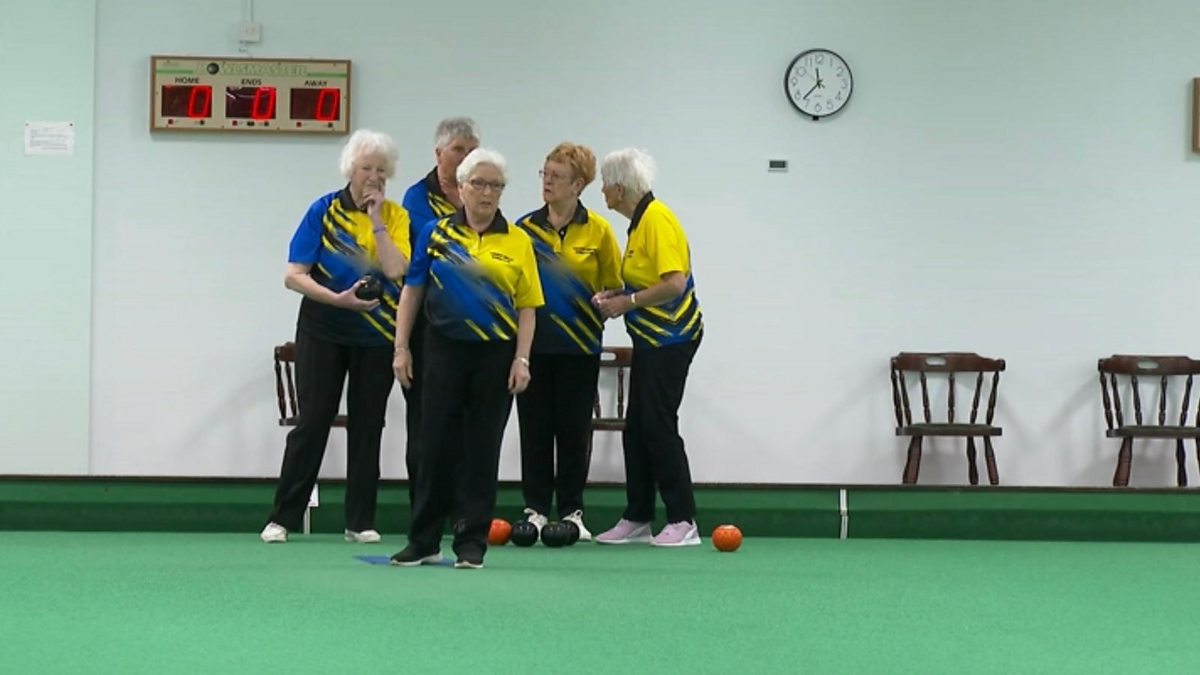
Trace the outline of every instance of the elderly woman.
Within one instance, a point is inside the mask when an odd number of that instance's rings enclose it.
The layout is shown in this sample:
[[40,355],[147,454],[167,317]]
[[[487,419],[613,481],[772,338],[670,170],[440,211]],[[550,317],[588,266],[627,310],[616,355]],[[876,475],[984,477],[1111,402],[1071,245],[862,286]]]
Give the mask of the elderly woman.
[[415,381],[409,337],[422,302],[428,320],[421,376],[425,378],[420,436],[422,440],[407,547],[391,557],[394,565],[411,566],[441,562],[440,544],[446,519],[451,517],[457,568],[482,568],[495,505],[501,441],[514,396],[522,392],[530,381],[530,349],[534,334],[536,308],[544,303],[532,244],[526,232],[509,224],[498,209],[506,180],[506,162],[498,152],[476,148],[459,166],[456,174],[464,208],[422,229],[397,312],[393,372],[405,388]]
[[[650,156],[634,148],[611,152],[601,163],[602,189],[607,206],[630,219],[629,235],[622,267],[625,291],[599,293],[593,300],[604,317],[622,316],[634,346],[626,424],[623,438],[626,473],[627,508],[618,523],[595,539],[606,544],[650,543],[659,546],[687,546],[700,544],[692,482],[683,440],[678,433],[678,410],[682,400],[688,371],[701,340],[704,326],[695,292],[689,248],[683,229],[672,211],[650,192],[655,168]],[[651,538],[651,523],[654,518],[656,485],[666,508],[667,526]]]
[[528,388],[516,399],[520,423],[522,483],[527,519],[539,528],[545,525],[556,492],[558,518],[576,523],[582,540],[591,541],[591,535],[583,522],[583,493],[588,474],[587,453],[592,407],[598,377],[603,319],[590,301],[597,292],[621,288],[620,265],[621,253],[609,222],[580,203],[581,192],[596,178],[596,158],[589,148],[564,142],[548,153],[541,172],[544,206],[518,220],[517,225],[527,232],[533,241],[546,304],[538,309],[531,359],[532,378]]
[[[474,120],[464,117],[442,119],[436,130],[434,150],[436,165],[427,175],[408,188],[401,202],[412,220],[411,237],[412,247],[416,251],[416,239],[424,226],[452,214],[463,206],[455,173],[465,157],[480,145],[478,128]],[[409,485],[410,507],[414,500],[415,479],[420,451],[421,401],[423,379],[419,376],[423,357],[423,339],[426,324],[423,312],[418,312],[409,345],[411,352],[414,371],[417,375],[403,392],[406,403],[406,462]]]
[[388,366],[394,335],[391,322],[400,293],[399,281],[407,270],[410,255],[409,216],[403,208],[385,197],[386,182],[393,174],[398,152],[390,136],[363,129],[351,135],[341,154],[340,167],[349,185],[313,201],[292,237],[284,286],[302,295],[296,333],[296,378],[299,420],[287,438],[273,512],[260,537],[266,542],[285,542],[289,531],[299,527],[324,454],[331,425],[337,413],[348,375],[347,412],[348,455],[345,506],[345,537],[350,541],[372,544],[381,540],[375,526],[381,436],[386,406],[393,384]]

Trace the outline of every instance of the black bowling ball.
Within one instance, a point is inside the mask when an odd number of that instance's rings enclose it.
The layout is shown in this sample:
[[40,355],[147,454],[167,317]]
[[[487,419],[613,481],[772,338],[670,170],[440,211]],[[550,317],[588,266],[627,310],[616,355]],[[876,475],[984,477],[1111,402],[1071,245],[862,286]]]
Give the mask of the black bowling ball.
[[510,540],[514,545],[521,547],[528,547],[532,546],[537,542],[539,535],[537,526],[527,520],[522,520],[513,524]]
[[374,301],[379,300],[382,296],[382,285],[378,278],[373,275],[366,275],[361,280],[362,284],[356,289],[355,294],[357,298],[368,301]]
[[541,538],[544,545],[557,548],[567,545],[569,537],[569,532],[567,528],[563,523],[556,521],[552,521],[543,527],[541,534]]
[[562,526],[567,533],[567,538],[566,545],[570,546],[578,542],[580,535],[579,527],[573,522],[568,520],[560,522]]

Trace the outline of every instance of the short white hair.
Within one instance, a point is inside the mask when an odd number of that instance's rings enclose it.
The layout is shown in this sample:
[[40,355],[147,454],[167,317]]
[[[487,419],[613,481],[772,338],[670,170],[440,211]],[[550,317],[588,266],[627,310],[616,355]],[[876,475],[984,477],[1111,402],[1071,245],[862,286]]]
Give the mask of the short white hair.
[[495,167],[501,174],[503,182],[507,183],[506,160],[501,154],[493,150],[481,147],[474,150],[467,155],[458,167],[456,173],[456,180],[460,185],[467,182],[476,168],[480,165],[487,164]]
[[450,117],[442,120],[438,125],[435,135],[435,149],[439,150],[444,148],[456,139],[460,138],[476,142],[480,142],[478,126],[475,121],[468,117]]
[[387,178],[393,177],[398,157],[398,149],[392,138],[387,134],[366,129],[359,129],[353,133],[346,143],[342,150],[339,163],[341,172],[345,178],[350,179],[359,161],[370,156],[378,156],[384,159],[386,164],[385,171]]
[[622,186],[626,191],[641,195],[650,192],[656,172],[656,166],[652,157],[644,151],[636,148],[625,148],[607,154],[601,164],[602,184]]

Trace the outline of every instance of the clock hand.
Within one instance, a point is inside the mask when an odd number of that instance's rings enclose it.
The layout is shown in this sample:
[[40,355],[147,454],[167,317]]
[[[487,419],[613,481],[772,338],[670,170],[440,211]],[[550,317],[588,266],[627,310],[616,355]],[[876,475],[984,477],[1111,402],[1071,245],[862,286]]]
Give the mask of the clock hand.
[[810,94],[820,86],[820,81],[819,81],[803,96],[803,100],[807,100]]

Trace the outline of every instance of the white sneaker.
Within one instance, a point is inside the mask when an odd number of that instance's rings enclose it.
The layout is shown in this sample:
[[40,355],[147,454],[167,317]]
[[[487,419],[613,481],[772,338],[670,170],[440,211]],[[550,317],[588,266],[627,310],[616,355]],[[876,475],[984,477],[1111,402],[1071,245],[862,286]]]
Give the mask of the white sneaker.
[[381,536],[375,529],[370,529],[359,532],[355,532],[350,530],[345,530],[344,535],[346,542],[370,544],[381,542]]
[[260,535],[261,540],[266,543],[286,543],[288,532],[286,528],[274,522],[269,522],[262,531]]
[[548,523],[548,519],[546,516],[539,513],[531,508],[525,508],[524,511],[527,520],[535,525],[540,535],[542,528]]
[[588,529],[584,526],[581,510],[577,510],[569,515],[565,516],[562,520],[571,522],[575,524],[579,531],[579,541],[592,541],[592,535]]

